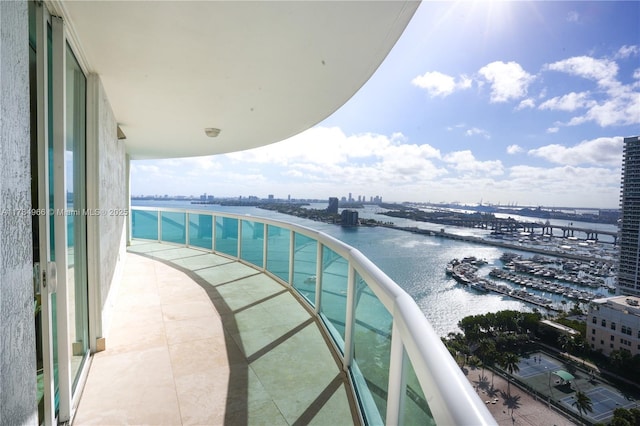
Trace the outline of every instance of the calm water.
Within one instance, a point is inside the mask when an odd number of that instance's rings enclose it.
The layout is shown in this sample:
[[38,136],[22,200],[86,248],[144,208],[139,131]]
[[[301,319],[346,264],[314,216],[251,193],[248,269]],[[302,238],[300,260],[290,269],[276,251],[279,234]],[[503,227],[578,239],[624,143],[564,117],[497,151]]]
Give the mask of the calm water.
[[[445,266],[451,259],[472,256],[487,259],[488,265],[481,270],[480,275],[486,274],[493,266],[502,267],[502,263],[499,259],[505,249],[483,245],[415,234],[386,228],[347,228],[308,220],[252,207],[229,207],[214,205],[193,205],[188,202],[170,201],[145,201],[133,200],[133,206],[165,207],[218,211],[278,219],[299,224],[322,231],[358,249],[414,298],[436,331],[443,336],[452,331],[458,331],[457,322],[465,316],[508,309],[531,311],[533,306],[495,294],[481,294],[460,285],[445,273]],[[360,217],[369,217],[384,221],[392,221],[397,225],[417,226],[426,229],[439,230],[442,226],[401,220],[377,214],[378,208],[368,207],[360,211]],[[468,235],[484,235],[486,231],[472,229],[447,227],[447,231]],[[559,303],[561,296],[539,293]],[[325,204],[311,207],[325,208]]]

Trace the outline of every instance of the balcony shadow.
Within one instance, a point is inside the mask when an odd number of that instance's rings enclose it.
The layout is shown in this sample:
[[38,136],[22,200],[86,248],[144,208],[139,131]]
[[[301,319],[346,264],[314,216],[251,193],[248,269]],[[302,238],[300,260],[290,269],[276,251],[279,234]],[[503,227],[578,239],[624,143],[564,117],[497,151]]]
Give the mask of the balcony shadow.
[[[235,309],[230,306],[219,289],[236,281],[256,275],[263,274],[259,271],[244,275],[240,275],[226,282],[218,282],[214,285],[198,274],[196,271],[146,253],[136,253],[167,265],[185,274],[205,291],[209,299],[220,316],[224,332],[224,341],[227,348],[227,357],[229,372],[224,424],[245,425],[250,421],[249,415],[250,405],[249,395],[250,365],[271,352],[308,327],[318,323],[318,319],[310,317],[250,354],[239,340],[234,338],[242,333],[236,318],[237,314],[265,303],[289,292],[285,287],[262,298]],[[343,386],[348,387],[347,375],[342,371],[336,355],[332,353],[336,366],[337,373],[325,388],[320,391],[316,397],[292,424],[299,425],[308,424]],[[355,402],[347,391],[353,424],[357,423],[357,415],[355,411]],[[324,340],[328,344],[328,337],[322,333]]]

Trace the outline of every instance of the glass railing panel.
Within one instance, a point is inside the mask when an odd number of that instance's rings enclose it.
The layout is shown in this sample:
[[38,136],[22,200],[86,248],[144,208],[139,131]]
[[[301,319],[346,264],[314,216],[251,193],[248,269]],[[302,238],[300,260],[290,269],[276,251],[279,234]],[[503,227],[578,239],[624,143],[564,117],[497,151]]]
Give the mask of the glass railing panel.
[[380,415],[374,398],[365,377],[359,368],[357,362],[353,362],[349,370],[361,413],[365,420],[365,424],[370,425],[384,425],[384,420]]
[[186,213],[178,212],[161,212],[162,227],[161,230],[162,235],[161,238],[162,241],[180,244],[186,244]]
[[415,424],[430,426],[436,424],[429,407],[412,365],[406,356],[405,358],[406,362],[406,392],[402,416],[404,424],[412,425]]
[[132,228],[131,231],[132,238],[136,238],[154,240],[158,240],[158,211],[132,210],[131,223]]
[[213,249],[212,232],[212,227],[213,219],[211,215],[207,214],[201,214],[189,213],[189,239],[188,244],[192,246],[208,249]]
[[321,315],[338,347],[344,352],[344,347],[346,308],[346,303],[348,280],[348,261],[334,251],[327,247],[323,247],[322,260],[322,282],[321,305]]
[[216,226],[215,241],[215,245],[214,249],[219,252],[235,257],[238,257],[238,220],[234,218],[220,217],[216,217],[215,220]]
[[[390,360],[391,336],[393,317],[360,276],[356,273],[355,286],[355,320],[353,336],[354,346],[354,360],[363,376],[372,399],[376,403],[374,407],[366,406],[368,414],[374,418],[386,419],[387,400]],[[371,415],[370,410],[376,410],[377,415]]]
[[264,266],[263,262],[264,258],[263,254],[264,244],[264,224],[259,222],[244,220],[241,221],[242,230],[241,239],[242,237],[240,258],[252,264],[260,267]]
[[313,307],[316,303],[316,279],[317,257],[317,241],[301,234],[294,233],[294,256],[293,279],[293,287],[303,296],[309,301]]
[[290,248],[290,237],[291,233],[289,230],[273,225],[267,225],[267,235],[268,243],[267,250],[266,269],[270,272],[284,281],[289,282]]

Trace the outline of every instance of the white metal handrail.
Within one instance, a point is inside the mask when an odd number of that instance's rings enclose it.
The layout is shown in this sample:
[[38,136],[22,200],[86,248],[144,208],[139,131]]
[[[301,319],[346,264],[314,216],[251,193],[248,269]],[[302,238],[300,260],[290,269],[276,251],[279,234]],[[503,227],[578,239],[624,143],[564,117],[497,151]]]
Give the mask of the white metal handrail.
[[[160,212],[185,213],[185,227],[188,232],[189,214],[212,216],[212,227],[215,231],[215,217],[238,219],[238,261],[241,255],[241,228],[243,220],[279,227],[312,239],[329,248],[347,260],[350,271],[356,271],[392,316],[393,323],[386,424],[402,424],[402,405],[406,370],[405,359],[410,360],[436,424],[457,425],[495,425],[495,421],[458,366],[412,297],[358,250],[327,234],[304,226],[274,219],[220,212],[166,208],[135,207],[131,210],[158,212],[158,241],[162,236]],[[351,367],[351,356],[349,350],[354,319],[353,307],[349,300],[353,301],[353,273],[349,272],[345,334],[345,355],[338,353],[346,371]],[[263,244],[263,265],[254,265],[266,272],[267,244]],[[290,253],[293,252],[293,237],[290,241]],[[215,252],[215,237],[211,243]],[[187,231],[185,238],[187,245],[189,236]]]

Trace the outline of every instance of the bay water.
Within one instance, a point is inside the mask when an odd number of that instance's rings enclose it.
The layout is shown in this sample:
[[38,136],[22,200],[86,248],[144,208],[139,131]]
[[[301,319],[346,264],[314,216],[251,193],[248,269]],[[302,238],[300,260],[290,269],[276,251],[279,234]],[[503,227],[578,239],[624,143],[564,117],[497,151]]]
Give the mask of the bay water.
[[[196,210],[215,211],[275,219],[298,224],[324,232],[359,250],[408,293],[412,296],[438,334],[444,337],[447,333],[459,331],[457,324],[463,317],[508,309],[530,312],[535,306],[497,294],[482,294],[461,285],[445,273],[445,267],[450,260],[473,256],[485,260],[489,263],[479,271],[479,275],[485,275],[494,267],[502,268],[503,264],[499,259],[507,249],[433,236],[421,235],[384,227],[343,227],[296,217],[254,207],[209,205],[196,205],[186,201],[172,201],[132,200],[132,206],[163,207]],[[375,206],[367,206],[359,210],[360,217],[393,222],[399,226],[416,226],[423,229],[440,230],[440,225],[393,218],[379,214],[380,209]],[[485,235],[488,231],[476,229],[447,227],[447,232],[479,236]],[[559,307],[562,297],[554,294],[535,292],[553,300]],[[530,253],[507,250],[530,258]],[[311,208],[326,208],[326,204],[311,205]],[[567,306],[574,304],[567,299]]]

